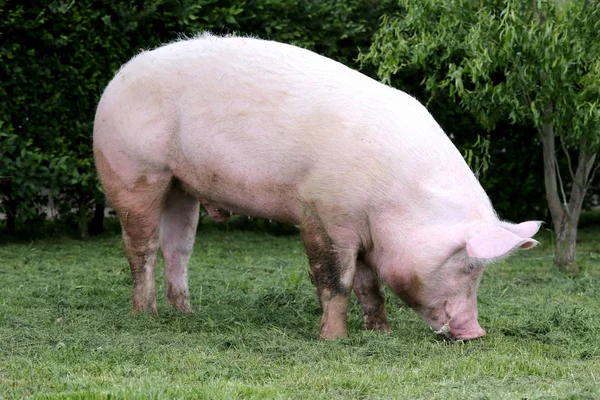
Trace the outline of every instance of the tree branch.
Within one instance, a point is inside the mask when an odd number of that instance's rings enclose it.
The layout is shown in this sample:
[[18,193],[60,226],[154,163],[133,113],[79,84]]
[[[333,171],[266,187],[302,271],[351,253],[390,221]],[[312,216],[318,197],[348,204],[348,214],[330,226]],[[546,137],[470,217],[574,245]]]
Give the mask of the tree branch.
[[571,158],[567,149],[564,143],[562,133],[558,133],[560,134],[558,135],[561,145],[561,147],[567,159],[568,167],[569,172],[572,180],[579,186],[582,187],[581,183],[576,179],[575,174],[572,168],[572,163]]
[[581,185],[573,185],[571,188],[571,192],[569,204],[569,208],[570,214],[574,217],[574,221],[578,220],[582,205],[586,192],[587,187],[589,187],[589,182],[590,174],[596,158],[596,153],[592,154],[588,159],[586,152],[585,147],[582,143],[576,172],[576,179],[583,184]]
[[[521,79],[519,79],[518,82],[523,92],[522,95],[525,102],[529,107],[527,107],[531,110],[531,106],[532,102],[531,98],[529,94],[525,88],[525,86]],[[536,122],[535,124],[535,115],[533,115],[533,111],[531,111],[532,116],[532,119],[537,130],[541,140],[545,139],[544,138],[543,132],[541,126],[540,128]]]
[[[593,169],[585,186],[585,190],[587,193],[587,191],[593,182],[595,178],[595,176],[600,167],[600,163],[597,163],[595,167]],[[591,163],[593,164],[598,153],[594,153],[590,158]]]
[[561,202],[558,191],[556,165],[557,167],[554,132],[552,124],[545,122],[539,131],[543,147],[544,169],[544,176],[546,197],[551,216],[555,226],[559,226],[560,222],[563,218],[565,214],[565,210]]
[[566,197],[566,192],[565,194],[563,183],[557,158],[556,157],[554,158],[556,175],[559,183],[560,190],[562,195],[563,201],[562,205],[569,218],[571,217],[568,206],[567,198]]

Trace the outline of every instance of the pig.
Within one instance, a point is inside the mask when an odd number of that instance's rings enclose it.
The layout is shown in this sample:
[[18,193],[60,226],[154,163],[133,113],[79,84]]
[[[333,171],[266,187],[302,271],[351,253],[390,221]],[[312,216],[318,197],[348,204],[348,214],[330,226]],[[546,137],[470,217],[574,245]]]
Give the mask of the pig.
[[166,301],[180,311],[191,312],[187,274],[187,266],[195,239],[200,203],[216,221],[224,221],[232,214],[270,219],[298,226],[321,308],[320,339],[347,337],[346,314],[352,291],[360,304],[365,329],[390,331],[385,305],[384,284],[422,317],[431,328],[456,340],[475,339],[485,334],[478,321],[477,290],[485,266],[519,249],[528,249],[539,243],[531,237],[539,230],[540,222],[509,223],[499,220],[486,193],[452,142],[422,104],[408,94],[385,85],[339,63],[302,48],[255,38],[203,34],[191,39],[181,40],[141,53],[122,66],[103,93],[96,112],[93,137],[95,163],[108,201],[116,211],[122,225],[124,246],[133,279],[132,311],[156,313],[155,268],[158,247],[164,257]]

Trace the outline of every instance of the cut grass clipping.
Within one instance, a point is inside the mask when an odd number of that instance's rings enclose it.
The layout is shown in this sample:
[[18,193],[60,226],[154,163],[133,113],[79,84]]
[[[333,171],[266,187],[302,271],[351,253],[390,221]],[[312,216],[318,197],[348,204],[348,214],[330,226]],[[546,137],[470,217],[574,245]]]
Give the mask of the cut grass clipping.
[[189,274],[194,315],[178,314],[165,304],[161,264],[157,278],[159,317],[130,315],[131,279],[119,236],[83,241],[62,239],[0,244],[0,398],[142,398],[298,398],[346,399],[350,398],[503,399],[527,398],[600,399],[600,230],[582,231],[578,258],[583,273],[573,278],[557,272],[553,266],[551,236],[537,235],[542,245],[532,251],[522,252],[486,270],[479,292],[480,323],[489,333],[481,340],[451,344],[435,336],[417,314],[387,292],[391,334],[363,331],[357,302],[353,297],[348,320],[350,339],[321,343],[317,339],[320,310],[309,276],[302,244],[296,235],[276,237],[263,233],[211,229],[199,232]]

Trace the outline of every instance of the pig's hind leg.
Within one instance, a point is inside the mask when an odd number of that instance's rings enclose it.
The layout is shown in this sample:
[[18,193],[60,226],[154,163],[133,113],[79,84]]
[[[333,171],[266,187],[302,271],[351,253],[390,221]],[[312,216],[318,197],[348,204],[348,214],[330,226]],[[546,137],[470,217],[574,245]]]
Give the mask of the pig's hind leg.
[[96,151],[95,156],[97,169],[103,183],[105,194],[109,203],[116,210],[122,226],[125,251],[130,266],[133,282],[132,312],[136,314],[145,311],[157,315],[155,284],[155,277],[156,257],[159,240],[159,224],[166,194],[171,184],[172,175],[167,171],[137,173],[138,168],[132,164],[127,164],[124,168],[129,174],[127,181],[123,180],[123,174],[112,169],[101,151]]
[[327,229],[325,225],[313,209],[305,208],[300,226],[301,234],[307,254],[311,270],[313,281],[316,287],[322,311],[320,326],[320,339],[330,340],[347,336],[346,317],[349,302],[356,268],[357,247],[353,240],[338,230]]
[[199,214],[200,204],[197,198],[185,193],[175,181],[167,195],[161,218],[160,239],[160,247],[163,255],[165,267],[165,288],[167,302],[180,311],[192,312],[189,296],[187,270],[189,259],[193,249]]
[[354,291],[361,306],[364,327],[368,330],[378,330],[387,332],[391,332],[386,313],[385,306],[385,299],[383,289],[379,278],[375,272],[367,265],[359,259],[357,263],[356,273],[354,283]]

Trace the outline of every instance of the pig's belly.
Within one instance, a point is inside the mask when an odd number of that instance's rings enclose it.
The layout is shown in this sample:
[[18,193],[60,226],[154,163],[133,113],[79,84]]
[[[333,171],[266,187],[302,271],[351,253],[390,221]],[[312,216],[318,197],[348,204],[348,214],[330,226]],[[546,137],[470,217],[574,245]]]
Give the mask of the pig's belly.
[[283,177],[253,175],[252,167],[245,171],[229,171],[225,168],[201,166],[188,164],[173,169],[173,173],[185,191],[195,197],[204,205],[211,216],[217,221],[224,220],[231,214],[235,214],[268,219],[295,225],[299,224],[302,209],[302,205],[299,191],[300,183]]

